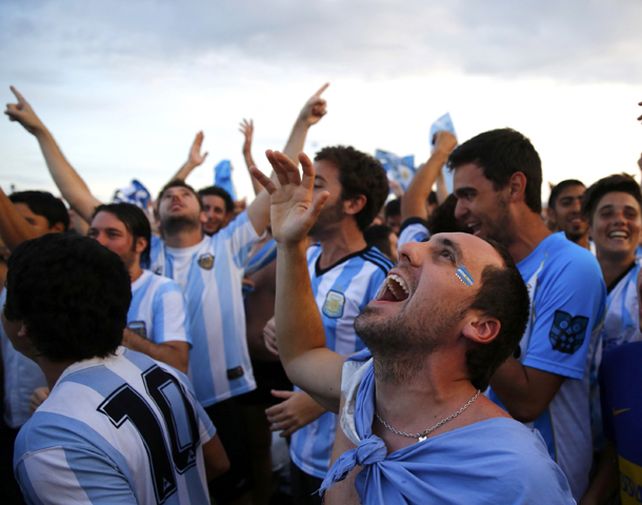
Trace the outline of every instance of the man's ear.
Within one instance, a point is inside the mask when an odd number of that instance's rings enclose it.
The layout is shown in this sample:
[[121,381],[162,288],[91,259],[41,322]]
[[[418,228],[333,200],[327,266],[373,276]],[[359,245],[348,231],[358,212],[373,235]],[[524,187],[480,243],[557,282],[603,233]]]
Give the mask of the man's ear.
[[204,211],[200,211],[199,214],[199,221],[201,225],[203,225],[208,222],[206,221],[208,220],[207,217],[206,213]]
[[523,172],[519,172],[519,171],[512,174],[509,180],[508,184],[510,200],[516,202],[525,200],[525,193],[527,184],[527,180],[526,176]]
[[135,240],[135,252],[139,254],[143,252],[147,246],[148,242],[144,237],[137,237]]
[[347,214],[351,215],[355,215],[361,211],[365,207],[367,200],[367,196],[361,194],[347,199],[343,200],[343,211]]
[[65,231],[65,227],[63,223],[61,222],[55,222],[54,225],[49,228],[52,233],[61,233]]
[[488,344],[496,338],[501,328],[501,322],[496,318],[486,316],[482,314],[476,314],[467,321],[462,330],[463,336],[474,342],[482,344]]

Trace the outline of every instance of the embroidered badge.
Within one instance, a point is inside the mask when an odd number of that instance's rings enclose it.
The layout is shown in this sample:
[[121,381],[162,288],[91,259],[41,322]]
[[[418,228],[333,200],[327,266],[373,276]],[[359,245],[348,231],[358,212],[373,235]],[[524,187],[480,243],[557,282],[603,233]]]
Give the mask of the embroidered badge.
[[331,318],[340,318],[343,314],[343,310],[345,302],[345,298],[343,294],[339,292],[334,290],[330,290],[326,296],[322,309],[323,314]]
[[583,344],[589,319],[583,316],[573,316],[565,311],[557,310],[554,316],[554,320],[549,335],[549,339],[553,349],[566,354],[574,354]]
[[140,337],[147,338],[146,324],[145,321],[131,321],[127,323],[127,328],[133,332],[139,335]]
[[213,268],[214,264],[214,256],[211,254],[207,253],[202,255],[198,258],[197,262],[199,266],[200,267],[206,270],[210,270]]

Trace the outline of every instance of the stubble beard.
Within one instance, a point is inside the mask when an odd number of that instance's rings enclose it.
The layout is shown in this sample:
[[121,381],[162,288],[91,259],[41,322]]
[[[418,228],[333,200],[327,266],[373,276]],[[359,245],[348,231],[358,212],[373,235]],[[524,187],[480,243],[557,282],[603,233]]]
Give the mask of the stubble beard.
[[416,375],[424,365],[426,357],[445,344],[454,327],[461,319],[465,311],[461,308],[451,309],[441,306],[427,307],[419,315],[401,314],[391,318],[376,315],[373,309],[367,308],[355,319],[355,330],[371,352],[374,359],[375,377],[380,381],[393,384],[402,384]]
[[161,223],[161,228],[163,236],[170,236],[182,232],[191,231],[197,229],[201,229],[201,225],[199,221],[187,216],[177,215],[179,216],[167,216]]

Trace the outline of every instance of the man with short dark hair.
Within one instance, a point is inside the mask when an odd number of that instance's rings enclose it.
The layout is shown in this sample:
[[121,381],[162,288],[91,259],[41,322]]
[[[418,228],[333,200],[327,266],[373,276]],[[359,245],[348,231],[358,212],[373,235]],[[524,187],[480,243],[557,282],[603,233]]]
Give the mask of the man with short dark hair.
[[326,407],[341,414],[334,449],[336,459],[323,483],[326,504],[437,503],[573,503],[566,479],[547,453],[541,439],[480,394],[495,368],[513,351],[528,317],[528,293],[510,258],[479,238],[464,234],[441,234],[424,243],[408,244],[400,249],[400,264],[391,271],[377,296],[361,312],[354,326],[370,350],[347,358],[327,349],[324,327],[307,269],[305,240],[331,196],[329,190],[314,191],[315,169],[307,156],[300,155],[304,175],[300,178],[293,163],[278,153],[271,153],[270,160],[279,178],[277,184],[255,170],[254,174],[271,195],[272,230],[278,245],[277,264],[276,330],[281,359],[290,378]]
[[580,181],[575,179],[568,179],[562,181],[552,188],[548,201],[547,212],[548,218],[556,231],[564,231],[566,238],[585,248],[589,249],[589,228],[587,220],[582,211],[582,197],[586,189],[585,185]]
[[531,301],[531,318],[521,341],[518,358],[509,357],[498,369],[490,381],[492,398],[505,407],[514,418],[524,422],[532,422],[545,439],[550,452],[567,476],[575,497],[578,501],[587,487],[592,454],[589,406],[588,361],[589,348],[595,342],[604,311],[605,290],[597,262],[590,252],[567,240],[562,233],[551,234],[540,217],[542,172],[539,155],[529,140],[513,129],[500,129],[481,133],[457,147],[450,155],[449,164],[454,171],[454,193],[457,198],[455,217],[477,236],[496,240],[507,248],[528,287]]
[[52,393],[22,428],[16,442],[15,472],[27,503],[58,503],[63,498],[69,502],[114,503],[158,503],[170,500],[175,503],[204,503],[209,500],[205,472],[212,476],[225,470],[228,464],[214,428],[198,403],[185,377],[142,354],[119,347],[131,297],[129,276],[120,257],[88,238],[63,234],[51,234],[20,245],[11,256],[7,283],[7,298],[3,314],[3,326],[15,348],[36,362],[47,378]]
[[222,228],[227,225],[234,215],[234,203],[229,193],[223,188],[216,186],[210,186],[197,191],[202,201],[203,210],[207,219],[203,225],[203,230],[205,234],[210,236],[216,233]]
[[[364,231],[378,212],[388,194],[388,184],[384,169],[376,159],[350,146],[332,146],[321,149],[314,157],[315,170],[314,191],[319,194],[326,191],[330,196],[309,233],[315,243],[307,249],[307,264],[314,297],[322,317],[327,348],[342,355],[348,355],[363,349],[364,343],[355,332],[354,321],[362,308],[376,295],[392,263],[381,251],[368,245],[364,237]],[[290,448],[293,498],[298,504],[320,503],[320,497],[315,493],[328,470],[337,417],[323,408],[308,395],[299,391],[280,393],[288,399],[266,411],[274,430],[284,430],[286,435],[292,433]],[[280,163],[277,153],[267,152],[270,163]]]

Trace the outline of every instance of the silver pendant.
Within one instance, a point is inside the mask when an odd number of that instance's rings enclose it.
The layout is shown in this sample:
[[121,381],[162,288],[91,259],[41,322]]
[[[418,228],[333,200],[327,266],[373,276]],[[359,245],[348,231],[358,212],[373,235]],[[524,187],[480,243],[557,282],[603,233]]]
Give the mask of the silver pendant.
[[423,435],[418,437],[418,442],[424,442],[422,441],[426,440],[427,436]]

